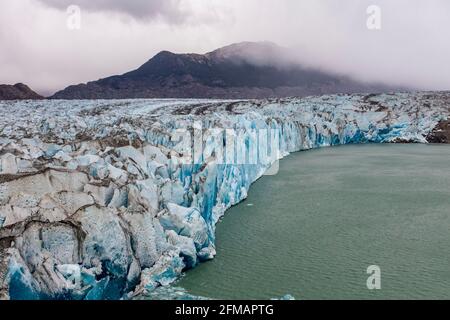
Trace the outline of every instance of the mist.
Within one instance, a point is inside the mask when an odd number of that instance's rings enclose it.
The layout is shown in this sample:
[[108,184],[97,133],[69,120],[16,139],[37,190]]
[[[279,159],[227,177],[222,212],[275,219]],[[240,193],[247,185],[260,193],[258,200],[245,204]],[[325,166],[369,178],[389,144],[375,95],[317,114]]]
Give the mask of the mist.
[[[290,54],[277,57],[278,61],[285,64],[294,63],[347,75],[359,80],[411,87],[426,90],[450,90],[450,42],[446,39],[450,28],[450,2],[445,0],[371,0],[316,0],[312,1],[286,0],[154,0],[150,1],[82,0],[2,0],[0,4],[0,83],[24,82],[41,94],[48,95],[67,86],[126,72],[135,69],[161,50],[183,53],[205,53],[228,44],[245,41],[269,41],[289,49]],[[66,9],[70,5],[78,5],[81,11],[79,29],[71,30],[67,23],[69,16]],[[380,8],[379,29],[369,29],[367,23],[371,16],[366,10],[371,4]],[[269,58],[254,52],[254,61],[264,61]]]

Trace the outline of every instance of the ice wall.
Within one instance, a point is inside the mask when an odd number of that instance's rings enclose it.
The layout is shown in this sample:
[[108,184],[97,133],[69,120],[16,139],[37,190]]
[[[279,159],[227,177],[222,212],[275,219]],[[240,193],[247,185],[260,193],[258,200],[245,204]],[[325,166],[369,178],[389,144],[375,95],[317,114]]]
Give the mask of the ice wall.
[[132,298],[169,284],[185,270],[215,256],[215,225],[226,209],[244,199],[250,187],[275,161],[292,152],[326,146],[354,143],[415,142],[423,143],[441,120],[448,119],[450,93],[405,93],[386,95],[340,95],[294,99],[253,101],[162,100],[0,102],[3,113],[0,126],[0,299],[109,299]]

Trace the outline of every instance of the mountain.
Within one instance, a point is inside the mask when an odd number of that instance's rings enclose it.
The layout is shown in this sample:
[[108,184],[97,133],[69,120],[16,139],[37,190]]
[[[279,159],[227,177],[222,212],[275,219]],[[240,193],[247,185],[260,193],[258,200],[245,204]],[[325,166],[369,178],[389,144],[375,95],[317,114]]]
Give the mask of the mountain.
[[318,70],[304,67],[296,62],[296,58],[289,50],[267,42],[245,42],[224,47],[206,54],[177,54],[165,51],[159,53],[136,70],[121,75],[113,76],[84,84],[70,86],[50,97],[56,99],[102,99],[125,98],[260,98],[313,95],[332,93],[378,92],[389,90],[386,86],[360,83],[349,78]]
[[42,99],[44,98],[32,90],[26,85],[22,83],[18,83],[14,85],[10,85],[2,84],[0,86],[0,100],[29,100]]

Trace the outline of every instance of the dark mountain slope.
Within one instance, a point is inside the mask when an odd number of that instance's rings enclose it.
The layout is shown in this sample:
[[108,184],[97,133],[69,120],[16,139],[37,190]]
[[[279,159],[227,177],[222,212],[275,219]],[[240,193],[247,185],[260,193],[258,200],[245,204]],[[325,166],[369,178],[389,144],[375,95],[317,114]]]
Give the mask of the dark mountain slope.
[[32,90],[26,85],[21,83],[17,83],[19,84],[12,85],[8,85],[4,84],[0,85],[0,100],[27,100],[42,99],[44,98]]
[[386,86],[362,84],[345,77],[303,67],[291,61],[287,50],[268,43],[250,43],[246,42],[225,47],[204,55],[196,54],[176,54],[163,50],[136,70],[118,76],[114,76],[83,84],[71,86],[55,94],[52,98],[61,99],[88,99],[135,98],[261,98],[310,95],[332,93],[375,92],[388,90]]

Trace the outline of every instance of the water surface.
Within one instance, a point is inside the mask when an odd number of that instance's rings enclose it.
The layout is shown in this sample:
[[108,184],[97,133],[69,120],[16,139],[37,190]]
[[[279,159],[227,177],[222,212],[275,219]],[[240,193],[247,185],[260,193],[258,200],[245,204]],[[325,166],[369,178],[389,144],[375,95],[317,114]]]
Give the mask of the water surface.
[[[188,272],[176,285],[187,289],[190,294],[223,299],[267,299],[290,294],[299,299],[449,299],[450,293],[450,145],[355,145],[320,149],[293,154],[281,161],[279,175],[263,177],[252,186],[247,200],[229,210],[217,227],[217,258]],[[366,284],[367,276],[366,270],[369,265],[378,265],[381,269],[381,290],[368,290]]]

